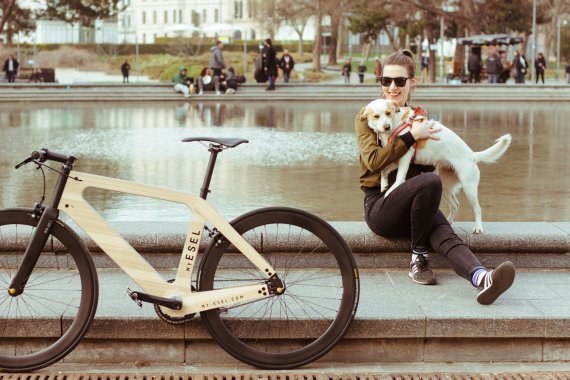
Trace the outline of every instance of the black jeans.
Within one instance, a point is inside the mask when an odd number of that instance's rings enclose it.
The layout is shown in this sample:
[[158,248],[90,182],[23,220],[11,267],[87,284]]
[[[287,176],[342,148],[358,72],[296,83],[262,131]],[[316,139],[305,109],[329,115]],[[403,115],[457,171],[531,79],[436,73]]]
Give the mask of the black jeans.
[[470,282],[475,270],[484,268],[473,253],[454,232],[446,218],[439,209],[442,191],[442,186],[440,177],[433,173],[422,173],[406,181],[398,187],[386,198],[380,193],[378,188],[370,189],[365,192],[364,208],[366,223],[373,232],[384,237],[411,237],[411,248],[421,251],[431,248],[445,258],[456,273]]

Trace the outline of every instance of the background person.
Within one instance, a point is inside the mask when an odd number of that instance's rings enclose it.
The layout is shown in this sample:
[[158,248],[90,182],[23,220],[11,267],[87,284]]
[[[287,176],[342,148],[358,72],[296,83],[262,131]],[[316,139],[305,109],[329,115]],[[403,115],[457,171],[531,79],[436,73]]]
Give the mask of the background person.
[[191,79],[187,77],[187,69],[182,64],[179,68],[179,72],[172,80],[174,85],[173,87],[175,92],[184,94],[183,95],[187,98],[191,97],[191,93],[192,89]]
[[221,95],[220,79],[223,75],[217,76],[213,76],[209,68],[205,67],[201,71],[201,73],[197,79],[198,91],[198,95],[203,95],[203,91],[216,91],[216,95]]
[[470,83],[480,83],[481,67],[481,61],[480,56],[476,53],[474,49],[472,49],[468,59],[469,82]]
[[487,59],[486,64],[488,79],[488,83],[499,83],[499,77],[503,69],[500,59],[497,53],[497,49],[493,47],[490,54]]
[[280,58],[279,63],[279,67],[282,69],[285,83],[288,83],[290,78],[291,73],[294,68],[295,63],[292,56],[290,55],[288,50],[286,49],[285,49],[282,57]]
[[[437,282],[428,264],[428,252],[431,248],[446,259],[456,273],[480,289],[476,300],[482,304],[490,304],[513,284],[515,273],[514,265],[508,261],[501,264],[494,271],[488,271],[471,251],[455,233],[439,208],[442,192],[442,183],[440,177],[432,172],[433,166],[410,165],[407,180],[399,186],[386,198],[380,191],[380,173],[387,166],[394,163],[408,151],[416,141],[432,138],[439,139],[431,134],[439,131],[432,128],[433,124],[425,119],[413,119],[411,130],[397,137],[394,142],[384,146],[380,145],[376,134],[368,125],[364,107],[355,118],[355,128],[360,160],[360,186],[364,193],[364,212],[366,223],[374,233],[388,238],[399,237],[410,237],[412,250],[409,275],[416,284],[432,285]],[[381,79],[382,97],[392,101],[400,107],[410,106],[410,95],[415,83],[415,62],[411,52],[405,50],[392,53],[384,62],[384,71]],[[389,187],[395,182],[396,170],[389,175]]]
[[524,56],[523,56],[517,51],[515,51],[513,61],[511,65],[513,73],[515,79],[515,83],[524,84],[527,70],[528,66],[527,62]]
[[367,66],[366,66],[364,61],[358,65],[358,69],[359,83],[364,83],[364,79],[365,73],[367,69]]
[[421,82],[424,83],[428,81],[429,67],[429,57],[427,53],[423,53],[421,56],[420,62],[421,78]]
[[14,56],[15,55],[10,54],[7,60],[5,61],[3,70],[5,71],[7,80],[11,83],[15,82],[15,79],[18,71],[19,65],[19,63]]
[[213,76],[218,77],[222,75],[222,71],[226,66],[223,56],[222,51],[223,43],[218,40],[215,45],[210,50],[211,53],[209,66],[213,73]]
[[543,85],[545,82],[544,77],[545,71],[547,64],[544,55],[540,52],[537,57],[534,63],[536,72],[536,83],[538,83],[539,79],[540,77]]
[[125,61],[121,66],[121,70],[123,77],[123,83],[129,83],[129,74],[131,67],[126,59]]
[[349,59],[347,59],[344,64],[342,68],[341,74],[344,78],[344,83],[350,83],[350,79],[352,68],[351,60]]
[[375,60],[374,72],[375,78],[375,82],[379,84],[380,78],[382,75],[383,70],[381,61],[379,57],[376,57]]
[[262,51],[263,65],[264,71],[267,76],[269,80],[269,86],[265,89],[269,91],[275,90],[275,84],[278,73],[277,64],[276,51],[272,44],[271,38],[267,38],[264,42],[264,47]]

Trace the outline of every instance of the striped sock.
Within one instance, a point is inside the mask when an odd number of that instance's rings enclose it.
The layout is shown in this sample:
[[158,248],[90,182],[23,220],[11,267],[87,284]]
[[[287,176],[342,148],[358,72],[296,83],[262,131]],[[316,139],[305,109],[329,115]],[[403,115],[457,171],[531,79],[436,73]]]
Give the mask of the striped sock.
[[476,287],[480,286],[480,285],[488,272],[486,269],[482,268],[477,270],[476,270],[472,277],[472,284]]
[[427,250],[413,249],[412,250],[412,262],[416,262],[415,261],[419,255],[421,255],[425,258],[428,259],[428,252]]

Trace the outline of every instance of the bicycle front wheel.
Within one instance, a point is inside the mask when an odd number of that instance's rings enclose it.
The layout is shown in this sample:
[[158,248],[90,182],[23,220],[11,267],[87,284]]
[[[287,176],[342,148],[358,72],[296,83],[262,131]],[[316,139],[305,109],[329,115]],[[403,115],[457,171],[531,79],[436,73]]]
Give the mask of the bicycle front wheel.
[[[238,218],[230,223],[273,267],[284,284],[285,293],[253,302],[239,303],[201,313],[208,330],[220,346],[237,359],[260,368],[271,369],[289,369],[307,364],[323,356],[337,344],[346,332],[356,312],[359,294],[359,280],[355,262],[351,250],[343,239],[328,223],[313,215],[300,210],[285,208],[268,208],[254,211]],[[266,278],[231,244],[221,236],[216,236],[208,247],[200,267],[198,282],[200,290],[209,290],[262,281]]]
[[97,305],[98,283],[94,265],[87,249],[76,234],[59,220],[51,226],[51,234],[27,283],[24,291],[21,295],[13,297],[8,292],[10,281],[22,260],[23,254],[37,226],[38,218],[31,218],[32,211],[27,209],[9,209],[0,211],[0,368],[9,372],[37,370],[59,361],[78,344],[87,331],[93,319]]

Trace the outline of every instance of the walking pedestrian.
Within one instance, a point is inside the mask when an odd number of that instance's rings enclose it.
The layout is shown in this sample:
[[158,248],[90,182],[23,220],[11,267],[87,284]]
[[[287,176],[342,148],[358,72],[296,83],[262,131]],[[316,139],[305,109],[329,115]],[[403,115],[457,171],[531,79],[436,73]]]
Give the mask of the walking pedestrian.
[[570,84],[570,58],[566,60],[568,61],[567,62],[565,67],[566,83]]
[[222,41],[218,40],[215,45],[210,50],[211,53],[209,66],[212,71],[214,77],[219,77],[222,75],[222,71],[226,66],[223,56],[222,51],[223,44]]
[[536,83],[538,83],[539,79],[540,78],[541,78],[543,85],[545,82],[544,77],[545,71],[547,64],[544,55],[540,52],[537,57],[534,63],[535,67],[536,77]]
[[123,77],[123,83],[129,83],[129,74],[131,67],[126,59],[125,61],[121,66],[121,70]]
[[[423,117],[411,120],[411,130],[400,135],[391,143],[384,146],[379,144],[377,135],[368,125],[366,114],[367,110],[363,108],[355,118],[355,130],[360,159],[360,186],[364,194],[364,214],[367,225],[374,233],[386,237],[407,237],[411,243],[411,258],[409,276],[413,282],[424,285],[434,285],[437,281],[429,267],[428,252],[431,248],[445,258],[455,272],[478,289],[477,302],[484,305],[491,304],[512,285],[515,275],[514,265],[509,261],[505,261],[493,270],[487,270],[473,253],[456,234],[445,217],[439,209],[442,193],[442,185],[441,178],[432,172],[434,167],[411,164],[408,179],[391,193],[388,198],[380,190],[380,172],[386,167],[397,162],[412,146],[416,142],[420,143],[430,138],[437,139],[438,130],[433,128],[433,123]],[[384,60],[384,72],[381,79],[382,97],[391,101],[400,107],[410,107],[410,94],[416,82],[415,73],[415,62],[411,51],[404,50],[395,52]],[[395,181],[395,170],[389,178],[389,186]]]
[[19,65],[19,63],[12,53],[5,62],[3,70],[5,71],[7,80],[11,83],[15,82],[15,79],[18,71]]
[[290,52],[286,49],[285,49],[282,57],[280,58],[279,63],[279,67],[282,69],[285,83],[288,83],[290,78],[291,73],[294,68],[295,63],[293,57],[288,53]]
[[275,84],[278,73],[277,64],[276,51],[272,44],[271,38],[267,38],[264,42],[264,47],[262,51],[263,63],[264,70],[269,80],[269,86],[265,89],[269,91],[275,90]]

